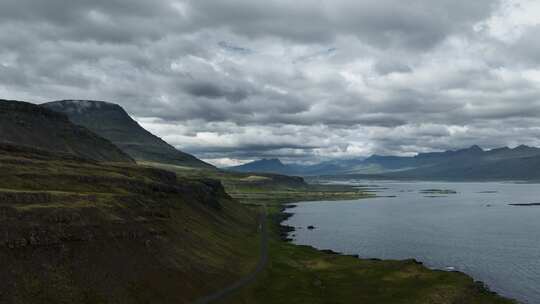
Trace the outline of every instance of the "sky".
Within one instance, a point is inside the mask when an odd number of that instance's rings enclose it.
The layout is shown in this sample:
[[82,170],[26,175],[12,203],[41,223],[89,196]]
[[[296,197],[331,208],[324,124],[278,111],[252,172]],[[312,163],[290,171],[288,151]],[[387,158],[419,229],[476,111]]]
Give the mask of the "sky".
[[540,147],[540,1],[530,0],[376,0],[151,0],[1,0],[0,5],[0,98],[22,100],[36,103],[64,99],[103,100],[120,104],[144,127],[180,149],[220,166],[234,165],[261,158],[279,158],[287,162],[312,163],[332,159],[364,157],[373,154],[402,155],[467,147],[476,144],[488,148],[525,144]]

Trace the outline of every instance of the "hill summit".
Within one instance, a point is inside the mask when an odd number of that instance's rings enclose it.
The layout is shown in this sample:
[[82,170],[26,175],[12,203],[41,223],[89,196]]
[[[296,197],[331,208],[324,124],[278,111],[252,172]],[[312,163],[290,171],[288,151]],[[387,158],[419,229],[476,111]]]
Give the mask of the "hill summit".
[[279,160],[265,159],[226,169],[231,171],[244,172],[256,172],[280,174],[290,174],[304,176],[317,176],[326,175],[362,178],[411,179],[434,180],[540,180],[540,148],[523,145],[513,148],[505,147],[486,150],[476,144],[468,148],[438,152],[421,153],[414,156],[397,156],[373,155],[365,159],[355,159],[337,160],[310,165],[292,164],[283,164]]
[[257,172],[272,173],[287,174],[291,174],[292,169],[290,168],[279,160],[280,159],[273,159],[263,159],[251,162],[241,165],[227,168],[227,170],[238,172]]
[[30,147],[53,152],[59,152],[71,154],[80,157],[97,161],[118,162],[133,162],[133,159],[114,145],[110,141],[99,136],[84,127],[73,124],[66,115],[29,103],[19,101],[7,100],[0,100],[0,143],[13,145]]
[[78,100],[62,100],[43,104],[42,107],[56,111],[67,115],[72,122],[85,127],[109,140],[136,160],[141,161],[157,162],[181,166],[200,168],[214,168],[210,165],[187,153],[180,151],[160,138],[141,127],[122,107],[116,104],[102,101]]

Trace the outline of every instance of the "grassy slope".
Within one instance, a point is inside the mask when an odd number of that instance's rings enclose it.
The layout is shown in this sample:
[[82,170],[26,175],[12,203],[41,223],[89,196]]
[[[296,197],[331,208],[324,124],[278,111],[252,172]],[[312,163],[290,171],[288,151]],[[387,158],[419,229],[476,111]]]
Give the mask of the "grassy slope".
[[197,168],[212,168],[214,167],[198,159],[191,155],[178,150],[158,137],[152,134],[143,128],[134,120],[129,116],[123,108],[116,104],[98,101],[68,101],[70,100],[45,103],[40,106],[66,114],[73,123],[87,128],[100,136],[109,140],[133,158],[137,160],[149,160],[172,164],[184,165]]
[[217,170],[190,170],[185,167],[176,166],[147,162],[138,162],[144,166],[155,167],[168,170],[173,171],[179,176],[190,179],[195,178],[211,178],[220,180],[225,187],[228,194],[245,204],[255,206],[265,204],[276,207],[288,202],[301,201],[318,200],[322,199],[329,200],[335,200],[354,199],[368,196],[368,194],[360,190],[345,186],[337,186],[307,185],[301,178],[293,177],[289,177],[273,174],[260,174],[229,172]]
[[66,116],[30,103],[15,101],[9,101],[0,99],[0,143],[8,143],[12,144],[38,148],[46,150],[75,154],[83,157],[101,161],[109,161],[134,163],[133,159],[118,148],[109,141],[95,134],[83,127],[75,125],[69,121],[68,117]]
[[220,303],[310,303],[372,303],[376,304],[389,303],[484,303],[488,304],[503,303],[513,303],[488,292],[480,285],[474,283],[472,279],[464,274],[430,270],[412,260],[404,261],[386,261],[362,260],[355,257],[325,253],[306,246],[298,246],[281,241],[277,236],[279,232],[275,228],[274,237],[270,244],[270,263],[263,275],[254,284]]
[[[282,217],[281,204],[285,202],[318,199],[340,199],[360,197],[367,195],[347,187],[309,187],[297,180],[271,175],[233,174],[210,170],[186,170],[180,167],[151,164],[177,172],[177,180],[164,171],[130,165],[102,164],[30,151],[7,152],[0,149],[0,232],[0,281],[6,282],[0,289],[0,303],[185,303],[224,286],[248,273],[256,264],[259,243],[255,220],[257,205],[267,203],[273,224],[270,245],[270,264],[256,282],[223,302],[230,303],[509,303],[486,292],[462,274],[431,271],[411,261],[368,261],[321,252],[308,247],[297,246],[281,241],[278,221]],[[227,190],[251,208],[242,207],[222,194],[214,193],[203,178],[220,178]],[[221,210],[212,198],[218,196]]]
[[169,169],[187,177],[210,176],[221,179],[229,193],[244,203],[252,206],[264,203],[268,205],[269,215],[272,225],[269,265],[255,283],[220,302],[233,304],[244,303],[304,303],[308,304],[323,303],[438,303],[442,304],[451,303],[479,303],[492,304],[513,302],[493,294],[464,274],[455,272],[433,271],[411,260],[403,261],[385,261],[363,260],[353,257],[321,252],[310,247],[293,245],[282,241],[280,237],[282,230],[278,223],[283,219],[282,204],[290,202],[323,199],[328,200],[351,199],[369,195],[347,187],[314,186],[308,187],[267,182],[273,175],[260,175],[211,171],[186,171],[181,168],[168,166]]
[[132,165],[103,164],[26,149],[3,149],[0,145],[0,269],[0,303],[187,303],[227,284],[249,272],[257,261],[258,243],[256,212],[235,202],[219,191],[219,187],[206,180],[176,178],[167,172]]

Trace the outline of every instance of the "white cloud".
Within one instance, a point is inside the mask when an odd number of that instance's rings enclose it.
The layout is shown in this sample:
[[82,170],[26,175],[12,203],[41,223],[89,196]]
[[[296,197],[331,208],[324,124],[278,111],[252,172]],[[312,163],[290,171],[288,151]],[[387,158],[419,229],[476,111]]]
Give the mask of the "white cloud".
[[128,5],[121,0],[87,2],[51,0],[46,5],[27,0],[0,2],[0,93],[3,97],[37,102],[59,99],[100,99],[119,103],[145,127],[176,146],[217,164],[235,164],[251,159],[273,155],[291,161],[313,161],[334,158],[366,156],[372,153],[400,154],[462,147],[477,143],[487,147],[539,143],[540,107],[540,5],[535,1],[448,0],[320,1],[268,1],[234,0],[226,1],[134,0]]

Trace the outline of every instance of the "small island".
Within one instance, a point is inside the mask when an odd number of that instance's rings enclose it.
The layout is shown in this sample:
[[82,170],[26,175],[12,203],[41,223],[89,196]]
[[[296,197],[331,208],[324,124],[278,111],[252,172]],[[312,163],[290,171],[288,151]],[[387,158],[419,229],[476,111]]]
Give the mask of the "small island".
[[526,206],[524,207],[529,206],[540,206],[540,203],[516,203],[512,204],[508,204],[511,206],[522,206],[520,207]]
[[420,193],[423,194],[442,195],[453,194],[457,194],[457,191],[448,189],[424,189],[426,190],[421,190]]

